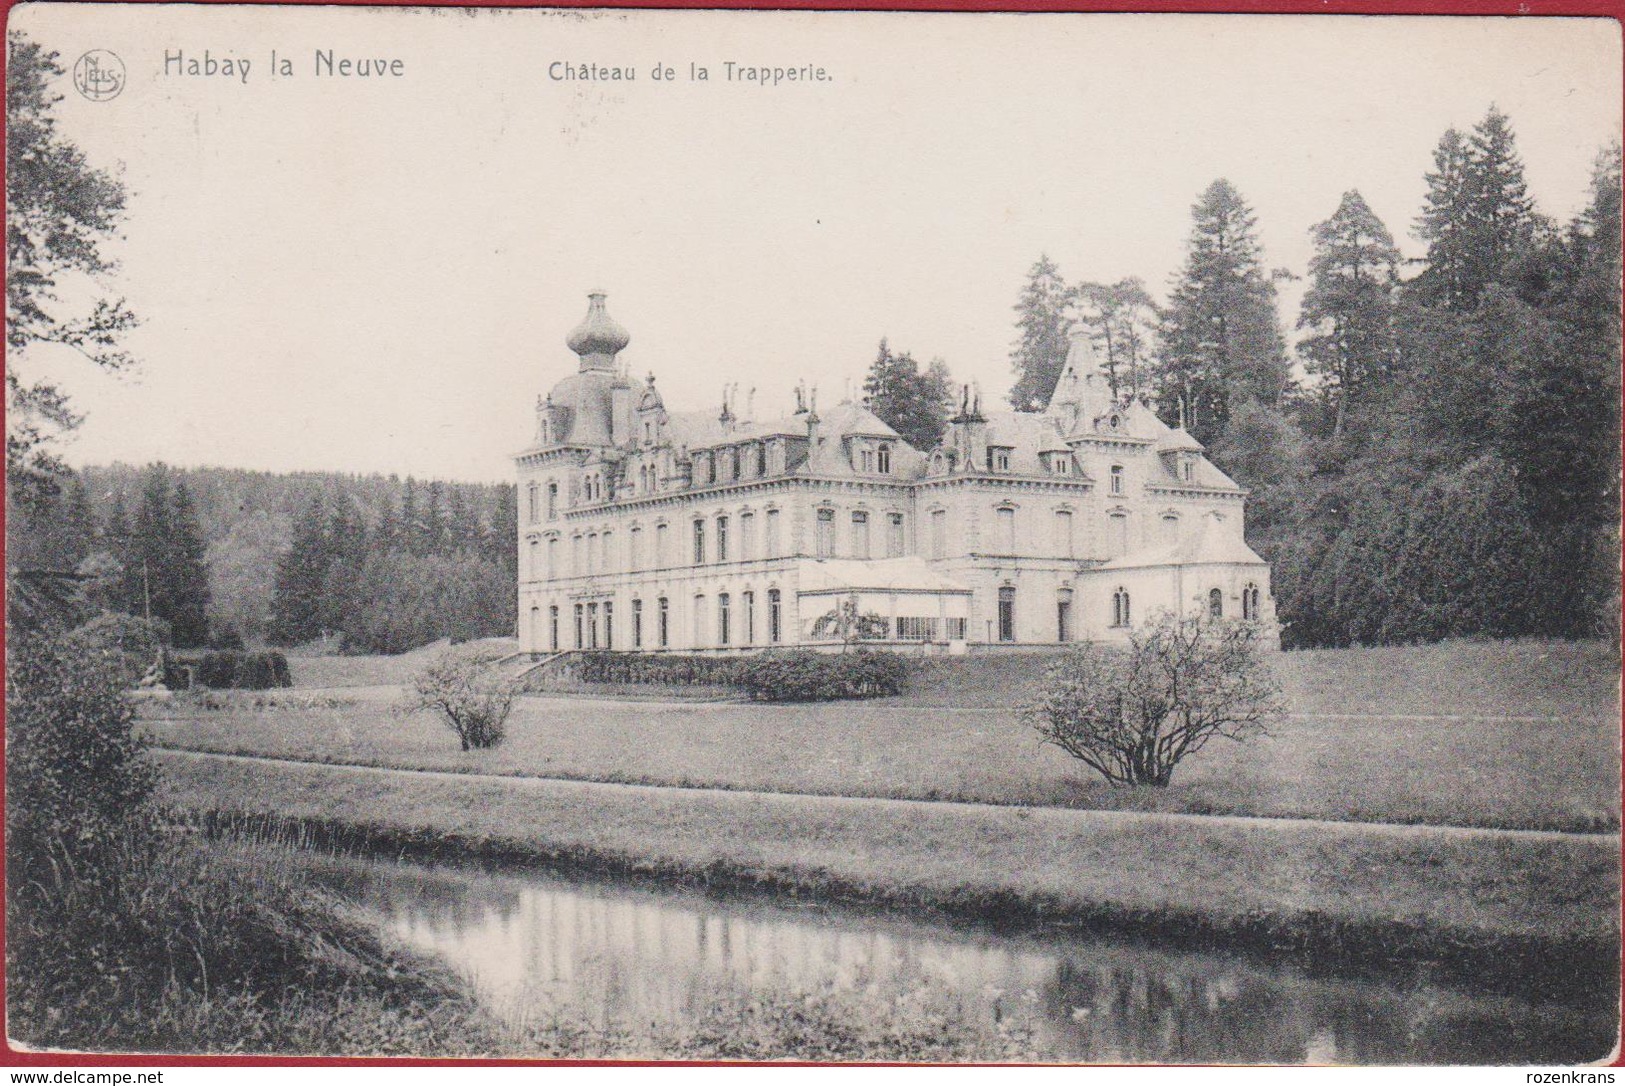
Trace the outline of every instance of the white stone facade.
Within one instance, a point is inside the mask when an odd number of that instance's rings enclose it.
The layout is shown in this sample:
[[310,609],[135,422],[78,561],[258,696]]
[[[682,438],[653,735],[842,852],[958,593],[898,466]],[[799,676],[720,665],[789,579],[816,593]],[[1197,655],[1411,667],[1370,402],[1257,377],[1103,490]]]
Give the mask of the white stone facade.
[[668,413],[651,377],[635,387],[616,358],[631,339],[606,313],[603,294],[593,294],[587,317],[567,340],[580,362],[538,405],[535,441],[518,456],[520,646],[533,654],[577,648],[718,653],[791,645],[837,646],[843,634],[830,615],[855,595],[860,613],[885,620],[866,640],[931,653],[1117,639],[1157,610],[1209,609],[1275,626],[1268,567],[1243,541],[1244,491],[1210,463],[1187,432],[1165,426],[1144,403],[1115,401],[1083,337],[1075,339],[1051,406],[1042,414],[982,410],[967,391],[938,448],[916,451],[860,403],[843,403],[822,414],[803,392],[791,415],[763,420],[738,417],[731,402],[715,413]]

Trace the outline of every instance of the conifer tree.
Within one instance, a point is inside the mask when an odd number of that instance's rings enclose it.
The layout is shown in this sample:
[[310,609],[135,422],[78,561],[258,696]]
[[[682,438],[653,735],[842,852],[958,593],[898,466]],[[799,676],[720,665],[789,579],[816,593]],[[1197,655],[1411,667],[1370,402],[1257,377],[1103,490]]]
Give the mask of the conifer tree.
[[164,606],[159,616],[171,622],[175,644],[181,648],[205,645],[208,641],[210,592],[207,563],[207,551],[196,508],[185,480],[177,480],[172,492],[167,529],[166,551],[161,562]]
[[419,554],[444,554],[449,549],[443,503],[444,486],[439,480],[432,480],[427,487],[423,507],[421,512],[422,528],[420,535]]
[[291,645],[314,639],[322,633],[323,592],[331,562],[327,541],[328,520],[325,497],[317,491],[295,521],[290,548],[277,561],[272,600],[272,611],[269,635],[274,644]]
[[1322,379],[1321,390],[1332,414],[1331,435],[1341,436],[1350,400],[1359,397],[1369,384],[1382,381],[1392,368],[1394,352],[1393,293],[1397,283],[1398,251],[1389,232],[1358,192],[1346,191],[1334,216],[1312,228],[1315,251],[1310,266],[1310,285],[1301,305],[1298,328],[1310,332],[1299,344],[1309,373]]
[[924,373],[910,353],[892,354],[886,339],[882,337],[878,351],[863,385],[866,406],[898,433],[904,441],[917,449],[928,450],[937,445],[945,428],[951,392],[946,364],[936,359]]
[[422,525],[417,505],[416,484],[415,478],[409,475],[404,482],[398,526],[398,538],[395,545],[411,553],[421,553]]
[[1028,281],[1015,308],[1020,337],[1015,343],[1011,359],[1017,379],[1009,394],[1009,402],[1019,411],[1041,411],[1047,406],[1061,374],[1068,350],[1068,335],[1072,322],[1070,311],[1072,293],[1062,278],[1057,267],[1046,255],[1041,255],[1029,273]]
[[1107,369],[1109,384],[1115,396],[1136,398],[1149,392],[1146,368],[1150,358],[1159,311],[1140,278],[1129,277],[1110,284],[1084,283],[1076,291],[1078,320],[1089,329],[1097,350]]
[[1160,328],[1162,352],[1158,368],[1159,399],[1165,419],[1176,420],[1183,402],[1192,433],[1205,444],[1223,433],[1233,399],[1248,398],[1271,407],[1279,406],[1289,378],[1285,349],[1275,311],[1275,286],[1265,273],[1254,213],[1229,181],[1221,178],[1209,186],[1190,211],[1193,222],[1185,266],[1174,286]]

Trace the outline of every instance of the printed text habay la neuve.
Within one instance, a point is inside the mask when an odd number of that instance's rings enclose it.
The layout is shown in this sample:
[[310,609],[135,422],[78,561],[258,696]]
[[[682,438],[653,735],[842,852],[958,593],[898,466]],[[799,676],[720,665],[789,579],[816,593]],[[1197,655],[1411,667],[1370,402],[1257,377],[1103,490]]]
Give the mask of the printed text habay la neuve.
[[206,48],[200,53],[178,48],[164,50],[161,74],[166,77],[191,77],[229,80],[245,84],[266,72],[269,79],[291,78],[306,74],[325,79],[403,78],[408,72],[403,58],[355,53],[347,54],[338,50],[317,48],[302,54],[289,54],[273,48],[259,59],[230,51],[218,53]]

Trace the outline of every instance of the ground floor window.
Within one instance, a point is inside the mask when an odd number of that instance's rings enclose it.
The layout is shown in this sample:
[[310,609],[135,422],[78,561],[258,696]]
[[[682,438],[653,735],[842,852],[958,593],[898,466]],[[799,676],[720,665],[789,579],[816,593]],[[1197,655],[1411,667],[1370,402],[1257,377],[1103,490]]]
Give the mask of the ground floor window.
[[613,630],[613,603],[607,600],[603,605],[604,645],[605,649],[612,649],[614,645]]
[[1002,642],[1012,642],[1016,639],[1015,632],[1015,589],[1011,587],[1001,587],[998,591],[998,640]]
[[669,602],[667,598],[662,597],[657,600],[657,643],[659,648],[665,648],[669,646]]
[[731,599],[729,593],[718,593],[718,614],[717,637],[719,645],[729,645],[731,637]]
[[550,650],[557,653],[560,647],[559,642],[559,607],[554,605],[549,607],[550,633]]
[[1131,625],[1130,602],[1129,594],[1125,588],[1119,587],[1113,594],[1113,611],[1112,626],[1117,627],[1126,627]]
[[1215,588],[1210,591],[1208,599],[1208,611],[1211,618],[1223,618],[1223,594],[1219,588]]
[[693,602],[692,627],[692,644],[695,648],[705,645],[705,633],[704,624],[706,600],[703,594],[695,595]]
[[1070,592],[1064,592],[1057,600],[1057,621],[1058,641],[1065,642],[1072,640],[1071,621],[1072,598]]
[[587,608],[587,624],[588,646],[593,649],[599,648],[598,603],[588,603]]
[[585,647],[584,614],[584,606],[578,603],[574,605],[574,647],[579,650]]
[[642,648],[642,634],[643,602],[639,599],[634,599],[631,604],[632,638],[632,644],[634,648]]
[[773,643],[778,643],[782,640],[781,601],[780,589],[769,589],[768,594],[768,640]]
[[1261,616],[1260,608],[1261,594],[1259,586],[1253,583],[1249,583],[1243,588],[1242,599],[1243,618],[1250,621],[1258,621]]
[[937,640],[939,624],[937,618],[899,616],[897,620],[897,639],[902,640],[932,641]]
[[968,620],[962,617],[951,617],[946,620],[946,637],[950,640],[966,640]]
[[753,591],[745,591],[742,596],[744,628],[743,644],[754,644],[754,607],[755,595]]

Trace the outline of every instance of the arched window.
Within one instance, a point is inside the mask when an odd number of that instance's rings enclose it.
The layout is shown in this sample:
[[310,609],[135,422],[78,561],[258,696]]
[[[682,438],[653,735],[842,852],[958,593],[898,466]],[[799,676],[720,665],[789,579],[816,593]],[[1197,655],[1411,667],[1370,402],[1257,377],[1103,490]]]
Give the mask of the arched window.
[[657,599],[657,640],[659,648],[666,648],[669,644],[669,601],[665,596]]
[[697,565],[705,562],[705,520],[696,519],[693,523],[693,563]]
[[557,482],[550,482],[547,489],[547,520],[552,521],[557,519],[557,506],[559,489]]
[[891,470],[891,448],[889,444],[881,444],[878,449],[878,472],[884,474],[889,474]]
[[769,589],[767,594],[768,600],[768,638],[770,642],[777,643],[782,639],[781,594],[779,589]]
[[1179,533],[1180,519],[1177,514],[1169,513],[1161,517],[1162,540],[1165,545],[1175,545],[1179,539]]
[[693,638],[692,643],[696,648],[705,644],[705,615],[706,599],[703,594],[698,594],[694,597],[692,618],[693,630]]
[[631,603],[632,637],[632,648],[641,648],[643,636],[643,600],[634,598]]
[[550,636],[549,641],[551,651],[558,652],[560,647],[559,642],[559,609],[557,604],[549,607]]
[[1002,642],[1012,642],[1016,640],[1015,619],[1015,588],[1007,586],[998,588],[997,613],[997,639]]
[[1131,625],[1130,597],[1126,588],[1119,586],[1113,594],[1113,615],[1112,626],[1117,627],[1126,627]]
[[1250,621],[1258,621],[1261,617],[1260,607],[1261,597],[1259,586],[1254,583],[1249,583],[1244,588],[1242,594],[1242,600],[1243,618]]
[[1223,594],[1220,588],[1213,588],[1208,595],[1208,611],[1210,618],[1223,618]]
[[1123,492],[1124,469],[1122,465],[1112,465],[1110,469],[1110,493],[1113,495],[1121,495]]

